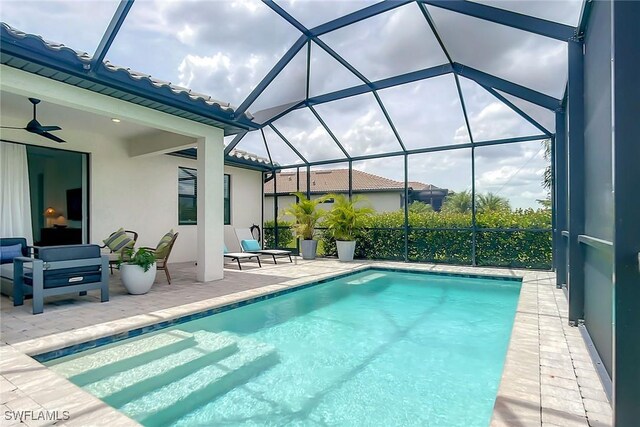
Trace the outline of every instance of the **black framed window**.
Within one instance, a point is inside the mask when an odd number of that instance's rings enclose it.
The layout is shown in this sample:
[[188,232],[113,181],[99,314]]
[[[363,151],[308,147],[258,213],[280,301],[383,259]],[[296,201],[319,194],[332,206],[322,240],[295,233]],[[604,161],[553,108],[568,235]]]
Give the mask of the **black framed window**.
[[[179,225],[193,225],[197,224],[197,170],[195,169],[180,167],[178,181],[178,209]],[[224,176],[224,225],[230,225],[230,175],[226,174]]]
[[193,225],[197,224],[197,170],[189,168],[179,167],[178,184],[178,225]]
[[224,176],[224,225],[230,225],[231,210],[230,193],[230,175],[226,174]]

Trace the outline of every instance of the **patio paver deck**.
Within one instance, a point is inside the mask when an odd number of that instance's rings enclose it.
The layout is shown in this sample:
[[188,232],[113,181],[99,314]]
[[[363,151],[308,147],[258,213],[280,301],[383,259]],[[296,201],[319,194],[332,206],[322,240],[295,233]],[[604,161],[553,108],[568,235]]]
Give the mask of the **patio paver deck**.
[[[37,414],[46,411],[69,411],[69,419],[58,421],[55,425],[136,425],[133,421],[27,356],[118,333],[295,286],[308,282],[373,265],[425,271],[442,271],[492,275],[505,275],[523,277],[523,284],[505,367],[494,410],[491,426],[611,426],[611,408],[578,329],[567,325],[567,304],[563,291],[555,288],[554,274],[550,272],[390,262],[366,262],[340,263],[335,260],[303,261],[297,258],[295,263],[265,264],[263,268],[253,268],[249,262],[241,273],[229,264],[222,281],[202,283],[195,280],[195,267],[190,263],[172,265],[173,284],[169,286],[160,273],[150,293],[140,296],[129,296],[115,273],[111,281],[111,300],[107,303],[100,303],[97,295],[70,298],[64,296],[48,299],[43,314],[32,316],[30,300],[21,307],[14,307],[6,296],[0,299],[1,330],[0,367],[0,404],[4,415],[5,411],[30,410]],[[25,420],[24,425],[53,425],[53,420]]]

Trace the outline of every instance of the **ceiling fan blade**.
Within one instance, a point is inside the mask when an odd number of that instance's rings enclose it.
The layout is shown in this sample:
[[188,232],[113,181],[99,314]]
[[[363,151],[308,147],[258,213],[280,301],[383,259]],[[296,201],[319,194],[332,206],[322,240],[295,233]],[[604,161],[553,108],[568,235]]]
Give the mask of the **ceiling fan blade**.
[[43,131],[48,132],[53,131],[62,130],[62,128],[58,126],[40,126],[40,129]]
[[46,132],[41,132],[43,133],[38,133],[42,136],[49,139],[59,143],[65,143],[66,141],[50,133]]
[[0,128],[5,129],[15,129],[24,130],[27,128],[23,127],[18,127],[4,126],[0,126]]

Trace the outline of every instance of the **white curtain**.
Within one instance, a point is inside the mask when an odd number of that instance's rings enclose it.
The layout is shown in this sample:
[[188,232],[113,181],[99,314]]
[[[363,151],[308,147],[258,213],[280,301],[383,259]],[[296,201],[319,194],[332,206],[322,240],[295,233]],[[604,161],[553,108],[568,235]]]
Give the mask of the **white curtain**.
[[26,147],[23,145],[4,142],[0,142],[0,237],[25,237],[28,245],[33,245],[32,224],[28,167]]

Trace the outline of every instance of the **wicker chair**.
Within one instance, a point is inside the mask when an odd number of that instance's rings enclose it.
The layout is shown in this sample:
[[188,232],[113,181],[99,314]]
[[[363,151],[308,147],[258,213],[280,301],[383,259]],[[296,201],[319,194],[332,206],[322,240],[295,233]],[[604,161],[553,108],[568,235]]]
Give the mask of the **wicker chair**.
[[179,233],[176,232],[173,236],[163,256],[161,254],[160,258],[157,253],[157,248],[145,247],[143,248],[153,252],[156,256],[156,266],[158,270],[164,270],[168,283],[171,284],[171,278],[170,273],[168,267],[168,260],[175,242],[177,238]]

